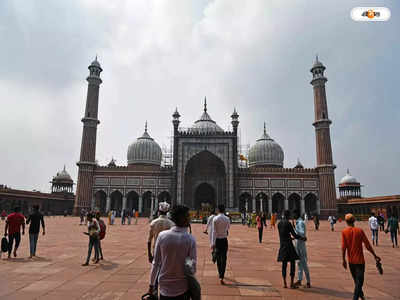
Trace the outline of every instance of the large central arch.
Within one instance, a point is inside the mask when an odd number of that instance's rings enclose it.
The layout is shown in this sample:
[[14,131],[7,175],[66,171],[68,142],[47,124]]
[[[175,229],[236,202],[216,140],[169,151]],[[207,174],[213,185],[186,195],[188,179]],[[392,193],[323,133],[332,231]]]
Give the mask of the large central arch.
[[[191,158],[188,162],[185,169],[184,190],[184,204],[193,209],[199,209],[202,202],[211,204],[214,207],[221,203],[226,204],[226,173],[223,161],[209,151],[204,150]],[[208,200],[205,198],[211,198]]]

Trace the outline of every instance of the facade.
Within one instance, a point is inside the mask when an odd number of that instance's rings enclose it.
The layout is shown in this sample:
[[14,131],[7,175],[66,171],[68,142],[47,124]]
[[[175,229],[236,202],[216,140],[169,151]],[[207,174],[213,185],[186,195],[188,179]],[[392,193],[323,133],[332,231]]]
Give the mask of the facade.
[[347,170],[347,174],[342,178],[339,184],[339,193],[340,197],[337,201],[338,210],[338,214],[343,215],[347,213],[352,213],[360,218],[368,218],[371,212],[382,213],[387,216],[393,214],[400,216],[400,195],[394,195],[371,197],[362,197],[361,190],[362,185],[358,181],[357,179],[350,174],[349,170]]
[[65,211],[70,215],[72,212],[75,197],[73,193],[73,181],[64,166],[63,170],[57,173],[50,183],[52,184],[51,193],[45,193],[37,191],[30,191],[14,189],[8,187],[4,185],[0,185],[0,212],[4,210],[8,213],[13,211],[14,207],[19,206],[24,214],[28,214],[31,210],[33,205],[39,205],[42,212],[51,214],[62,215]]
[[239,162],[243,157],[238,150],[238,136],[239,116],[235,108],[231,116],[232,131],[225,131],[212,119],[208,112],[206,99],[201,117],[189,128],[180,127],[180,115],[177,108],[172,116],[173,134],[173,164],[165,167],[161,163],[163,155],[160,147],[150,135],[146,123],[143,135],[131,144],[127,150],[127,166],[116,166],[114,159],[106,166],[98,166],[95,159],[97,127],[99,123],[98,116],[99,87],[102,82],[100,75],[102,69],[96,58],[89,67],[88,88],[85,115],[82,119],[83,129],[80,159],[77,164],[79,168],[76,197],[74,206],[75,214],[82,209],[98,208],[104,213],[110,210],[133,209],[138,210],[143,215],[149,215],[159,201],[167,201],[173,204],[185,204],[193,210],[199,210],[205,207],[215,207],[223,202],[229,211],[261,211],[280,214],[283,209],[298,209],[309,214],[319,214],[323,217],[336,212],[336,194],[330,135],[330,129],[325,88],[326,78],[324,74],[325,67],[317,58],[311,69],[314,94],[315,117],[314,124],[316,137],[317,165],[313,168],[305,168],[299,163],[293,168],[284,168],[284,152],[280,145],[269,136],[265,127],[260,137],[250,149],[248,157],[248,165],[244,168]]

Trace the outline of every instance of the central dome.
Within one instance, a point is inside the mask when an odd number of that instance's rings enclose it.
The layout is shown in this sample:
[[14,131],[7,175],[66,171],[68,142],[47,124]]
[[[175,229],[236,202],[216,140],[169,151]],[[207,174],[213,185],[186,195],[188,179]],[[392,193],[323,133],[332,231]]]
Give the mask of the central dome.
[[347,172],[345,176],[340,180],[339,184],[359,184],[359,183],[356,178],[351,175],[349,171],[349,169],[347,169]]
[[224,132],[224,130],[216,124],[216,123],[210,116],[207,112],[207,107],[206,98],[205,100],[204,107],[204,111],[202,115],[199,120],[196,121],[189,130],[189,132],[196,133],[207,133]]
[[249,167],[256,166],[281,167],[283,167],[284,153],[280,145],[273,140],[266,132],[265,123],[264,124],[264,132],[260,139],[257,140],[256,144],[251,147],[249,151]]
[[151,138],[147,131],[147,123],[146,121],[145,131],[141,137],[140,137],[128,147],[127,157],[128,165],[137,164],[147,164],[160,166],[162,158],[162,151],[159,145],[155,142],[153,138]]

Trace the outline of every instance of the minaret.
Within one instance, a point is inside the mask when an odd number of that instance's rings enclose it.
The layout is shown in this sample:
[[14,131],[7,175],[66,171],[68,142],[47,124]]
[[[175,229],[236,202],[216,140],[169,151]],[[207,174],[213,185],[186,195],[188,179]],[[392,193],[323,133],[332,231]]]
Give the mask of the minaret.
[[173,178],[174,178],[172,186],[172,204],[177,204],[177,183],[178,163],[178,149],[179,137],[178,139],[179,133],[180,115],[177,108],[176,109],[172,116],[173,117],[173,121],[172,121],[174,129],[173,144],[173,170],[174,174]]
[[315,122],[313,124],[316,134],[316,145],[317,167],[319,174],[319,184],[320,214],[323,216],[327,216],[332,214],[336,214],[336,193],[334,171],[336,167],[333,163],[332,156],[332,151],[330,135],[330,124],[332,123],[328,115],[325,85],[327,79],[324,75],[325,66],[318,60],[318,55],[310,71],[313,76],[311,83],[313,87],[314,93]]
[[86,103],[85,114],[81,121],[83,122],[83,129],[81,146],[80,159],[77,164],[79,168],[75,203],[74,206],[74,213],[78,214],[81,208],[90,208],[92,200],[93,175],[96,164],[95,160],[96,148],[97,125],[100,123],[98,119],[98,108],[99,88],[102,81],[100,77],[102,69],[96,57],[95,59],[88,68],[90,72],[87,78],[88,84],[88,89]]

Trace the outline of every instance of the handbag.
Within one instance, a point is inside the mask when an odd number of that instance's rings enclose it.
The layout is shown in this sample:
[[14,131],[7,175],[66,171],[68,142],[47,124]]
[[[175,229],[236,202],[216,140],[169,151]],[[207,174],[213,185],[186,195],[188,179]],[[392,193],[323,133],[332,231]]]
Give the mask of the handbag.
[[212,262],[215,264],[217,260],[217,254],[218,256],[217,251],[218,250],[214,249],[211,254],[212,256]]
[[1,251],[3,252],[7,252],[8,250],[9,242],[8,244],[8,240],[5,236],[2,238],[1,245]]

